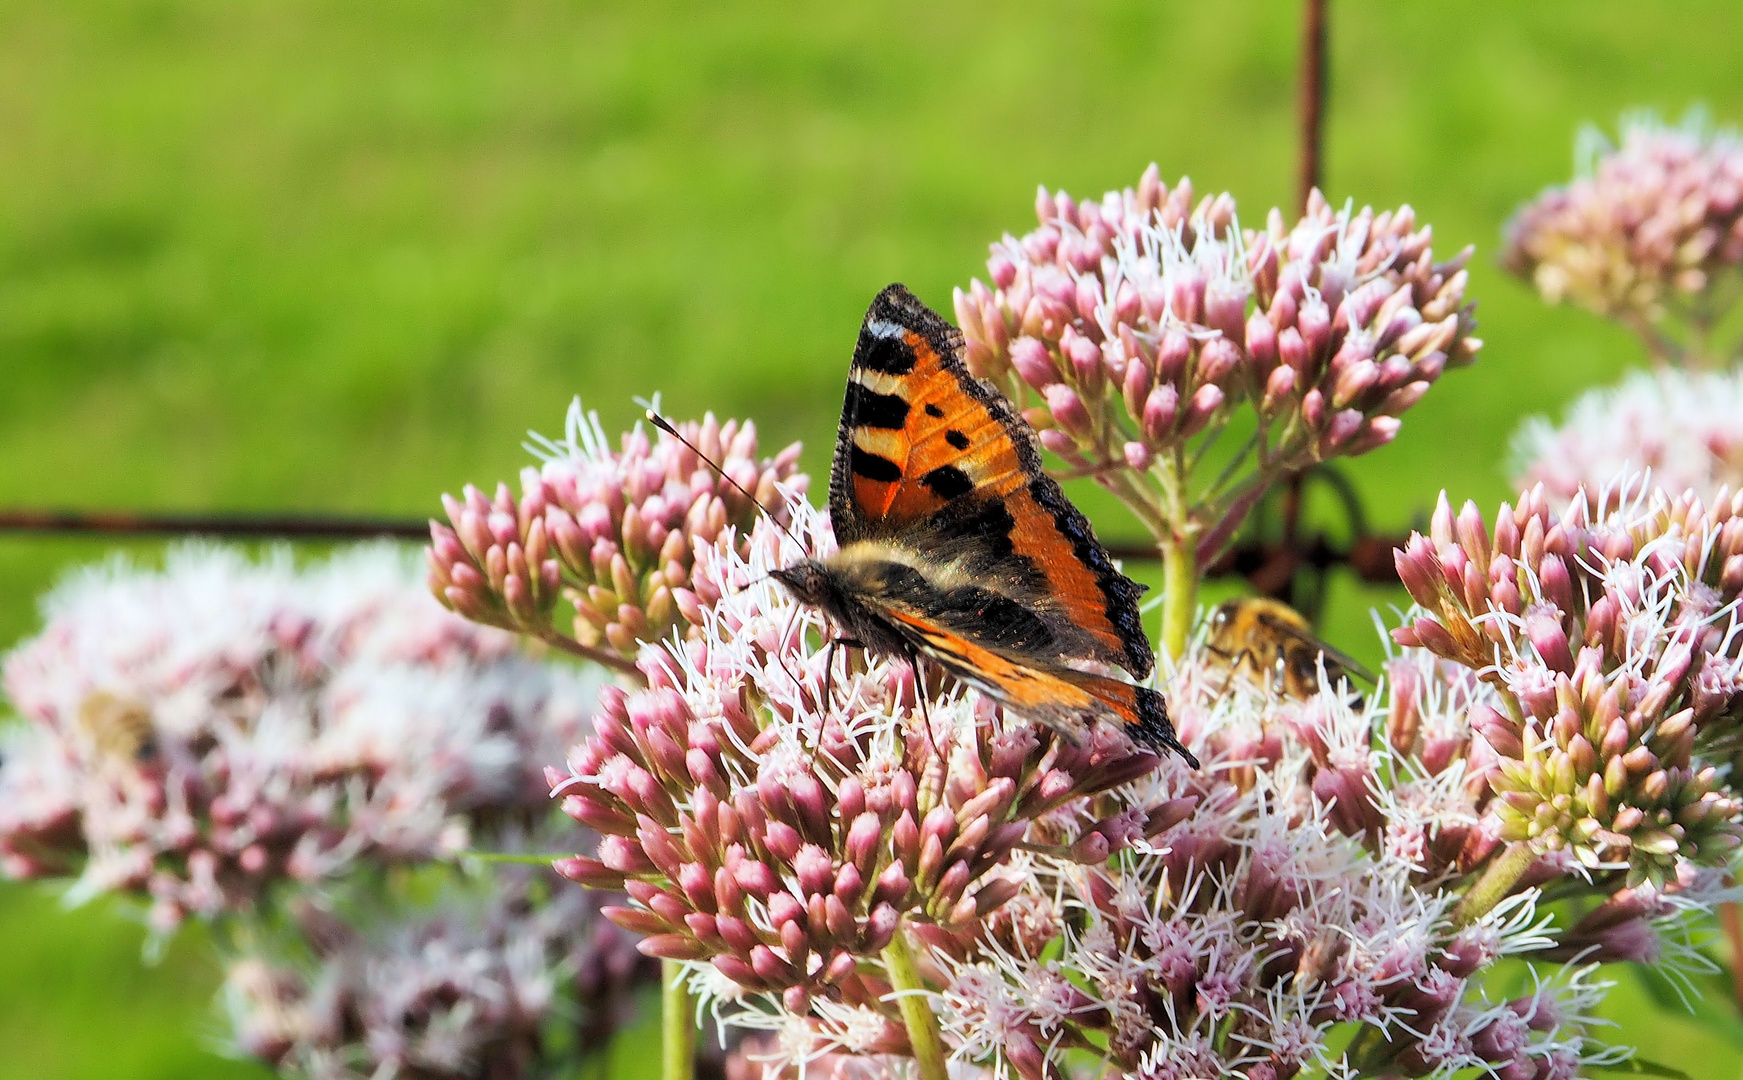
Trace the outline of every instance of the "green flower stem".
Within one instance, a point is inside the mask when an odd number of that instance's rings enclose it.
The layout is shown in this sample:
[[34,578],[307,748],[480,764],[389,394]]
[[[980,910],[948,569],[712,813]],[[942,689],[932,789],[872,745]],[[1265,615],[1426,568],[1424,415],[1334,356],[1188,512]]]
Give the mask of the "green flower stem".
[[1527,843],[1515,842],[1507,847],[1468,891],[1453,913],[1453,924],[1460,928],[1467,926],[1491,910],[1508,895],[1535,859],[1535,853]]
[[592,662],[635,679],[642,685],[646,686],[646,679],[635,662],[613,651],[586,646],[550,626],[532,633],[537,638],[554,648],[580,659]]
[[905,929],[899,926],[882,955],[892,986],[898,995],[897,1003],[907,1031],[921,1080],[948,1080],[946,1062],[940,1026],[924,994],[926,988],[919,972]]
[[684,968],[676,960],[662,960],[662,1080],[693,1080],[695,1051],[694,1003],[684,981]]
[[1164,594],[1162,633],[1162,647],[1175,662],[1184,655],[1197,605],[1198,572],[1194,540],[1188,539],[1165,539],[1160,544],[1164,562]]

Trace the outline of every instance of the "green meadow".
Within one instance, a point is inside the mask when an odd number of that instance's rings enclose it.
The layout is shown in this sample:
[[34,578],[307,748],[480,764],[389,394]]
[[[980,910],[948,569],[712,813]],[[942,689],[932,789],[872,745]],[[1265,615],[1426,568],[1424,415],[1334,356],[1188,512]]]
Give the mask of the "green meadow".
[[[867,301],[896,279],[948,312],[951,288],[982,274],[987,242],[1030,226],[1036,184],[1088,195],[1134,183],[1149,161],[1202,192],[1231,190],[1249,222],[1292,199],[1299,8],[1286,1],[1093,3],[641,4],[434,0],[12,0],[0,6],[0,506],[431,514],[442,491],[514,478],[528,428],[556,432],[574,394],[620,429],[638,414],[631,398],[660,392],[669,414],[753,416],[768,448],[803,439],[811,473],[826,469],[848,355]],[[1333,202],[1414,207],[1443,257],[1474,243],[1471,287],[1487,344],[1476,367],[1450,374],[1410,415],[1396,444],[1347,467],[1376,527],[1399,530],[1425,517],[1440,489],[1490,507],[1509,495],[1503,464],[1515,425],[1642,361],[1632,338],[1581,311],[1548,307],[1493,265],[1501,225],[1514,206],[1570,172],[1575,128],[1644,104],[1674,116],[1699,101],[1720,121],[1743,122],[1743,6],[1723,1],[1416,4],[1333,0],[1325,181]],[[51,889],[0,884],[0,1078],[140,1080],[266,1076],[220,1054],[210,942],[188,931],[152,966],[142,964],[140,928],[108,904],[65,911]],[[1743,1073],[1743,1033],[1726,974],[1713,975],[1692,1012],[1656,973],[1619,968],[1608,1012],[1646,1056],[1705,1079]],[[37,628],[36,598],[66,567],[104,557],[107,542],[0,535],[0,643]],[[1325,636],[1361,657],[1379,654],[1366,612],[1403,594],[1335,580]],[[1139,527],[1090,490],[1080,493],[1108,540],[1136,540]],[[631,1049],[610,1072],[639,1076],[650,1058]]]

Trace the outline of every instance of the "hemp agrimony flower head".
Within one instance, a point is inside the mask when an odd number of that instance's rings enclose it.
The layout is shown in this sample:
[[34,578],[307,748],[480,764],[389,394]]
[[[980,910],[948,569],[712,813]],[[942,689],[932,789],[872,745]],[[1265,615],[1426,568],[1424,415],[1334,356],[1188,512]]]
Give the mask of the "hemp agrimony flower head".
[[[571,405],[562,442],[536,437],[542,467],[523,469],[519,500],[502,484],[491,499],[469,485],[461,498],[442,497],[452,527],[431,522],[430,589],[445,606],[471,619],[537,637],[564,648],[578,644],[585,656],[627,669],[643,642],[663,641],[685,621],[674,600],[676,590],[689,588],[694,545],[711,543],[731,525],[742,533],[759,514],[755,505],[686,446],[663,431],[652,442],[638,423],[613,451],[594,413],[584,413],[578,400]],[[683,435],[763,504],[779,508],[775,485],[782,481],[802,491],[805,477],[794,474],[800,446],[793,443],[774,458],[759,461],[754,423],[717,422],[710,413],[702,422],[680,425]],[[574,605],[573,639],[556,629],[552,621],[560,597]]]
[[1736,343],[1714,342],[1710,337],[1739,298],[1737,267],[1743,264],[1743,141],[1731,129],[1712,130],[1696,112],[1677,127],[1668,127],[1648,112],[1623,117],[1617,145],[1593,127],[1581,132],[1576,143],[1576,176],[1568,186],[1550,188],[1516,212],[1507,226],[1503,266],[1532,282],[1549,303],[1567,300],[1623,323],[1640,336],[1657,362],[1719,367],[1736,355]]
[[[724,1080],[912,1080],[913,1072],[911,1059],[888,1053],[880,1053],[874,1042],[857,1049],[860,1040],[847,1038],[838,1050],[812,1046],[818,1041],[808,1029],[799,1032],[797,1045],[782,1039],[782,1031],[757,1032],[742,1039],[724,1060]],[[987,1070],[952,1062],[949,1071],[950,1080],[992,1080],[992,1074]],[[841,1025],[844,1030],[851,1027],[850,1021]]]
[[[1314,191],[1303,219],[1290,225],[1273,209],[1263,229],[1242,231],[1227,193],[1194,202],[1189,180],[1169,191],[1151,165],[1137,187],[1081,202],[1042,190],[1037,198],[1038,229],[992,246],[989,287],[976,280],[954,296],[972,371],[999,383],[1039,430],[1043,445],[1120,496],[1184,570],[1215,556],[1278,476],[1330,458],[1360,454],[1391,441],[1402,416],[1447,369],[1471,362],[1481,345],[1464,295],[1468,249],[1448,262],[1434,262],[1429,228],[1417,226],[1413,211],[1334,210]],[[1180,655],[1192,606],[1188,595],[1163,635],[1169,652]],[[1218,433],[1233,423],[1231,445],[1206,455]],[[1190,594],[1194,573],[1169,575]]]
[[172,551],[162,572],[114,564],[73,577],[48,597],[46,629],[7,657],[4,688],[28,726],[10,736],[0,771],[0,853],[14,878],[78,873],[74,897],[114,890],[150,898],[153,928],[167,932],[189,914],[213,916],[249,908],[277,881],[331,879],[362,858],[400,862],[432,859],[466,846],[469,819],[540,811],[547,790],[535,768],[580,734],[595,696],[591,682],[517,654],[511,636],[447,615],[424,595],[412,564],[390,548],[361,549],[299,571],[283,551],[258,565],[225,549],[187,547]]
[[1720,489],[1709,506],[1691,492],[1672,497],[1634,475],[1595,492],[1585,488],[1558,512],[1541,486],[1521,495],[1517,507],[1502,506],[1491,529],[1473,503],[1454,516],[1443,493],[1428,538],[1415,534],[1397,559],[1399,574],[1422,612],[1393,636],[1477,671],[1501,693],[1500,706],[1474,709],[1472,723],[1499,759],[1490,779],[1501,836],[1541,853],[1568,852],[1591,871],[1626,868],[1628,883],[1666,884],[1704,867],[1726,867],[1743,834],[1743,802],[1726,780],[1743,712],[1743,634],[1735,606],[1743,587],[1743,497]]
[[434,907],[344,912],[305,898],[293,905],[294,939],[264,943],[252,935],[248,950],[228,960],[222,994],[236,1048],[285,1074],[345,1080],[390,1076],[508,1080],[569,1074],[587,1055],[599,1052],[633,1011],[638,991],[654,983],[658,967],[635,951],[629,936],[598,917],[599,899],[575,889],[552,888],[548,871],[500,866],[470,889],[451,889]]
[[[933,951],[947,979],[939,992],[942,1025],[958,1059],[1031,1080],[1065,1075],[1075,1051],[1107,1056],[1110,1074],[1134,1077],[1242,1076],[1272,1080],[1306,1071],[1334,1075],[1444,1075],[1476,1067],[1497,1075],[1573,1077],[1581,1065],[1616,1060],[1623,1053],[1593,1041],[1587,1016],[1605,985],[1592,980],[1589,963],[1549,974],[1529,993],[1496,1002],[1484,991],[1484,971],[1503,956],[1533,955],[1557,943],[1531,888],[1483,912],[1462,912],[1465,887],[1497,845],[1481,838],[1479,800],[1468,783],[1469,711],[1498,692],[1419,650],[1405,650],[1391,665],[1411,683],[1405,704],[1379,694],[1364,704],[1329,687],[1305,704],[1279,700],[1252,686],[1227,684],[1222,662],[1201,650],[1187,655],[1171,686],[1171,703],[1204,768],[1157,772],[1120,793],[1146,803],[1188,799],[1196,806],[1112,866],[1074,866],[1042,858],[1006,910],[1024,912],[1010,927],[989,929],[972,948]],[[1354,1041],[1334,1038],[1334,1026],[1363,1024]]]
[[[690,962],[736,999],[765,993],[798,1018],[822,1004],[867,1009],[899,1025],[880,956],[907,924],[932,924],[946,931],[970,930],[1020,888],[1004,867],[1019,842],[1096,864],[1168,821],[1175,807],[1132,805],[1109,811],[1089,798],[1157,768],[1157,758],[1108,728],[1083,747],[1064,744],[1049,730],[1003,717],[971,692],[926,690],[918,703],[910,667],[826,647],[823,619],[767,577],[799,555],[783,530],[760,520],[745,543],[729,533],[697,551],[693,592],[679,591],[677,603],[700,632],[666,652],[643,652],[646,690],[604,690],[592,737],[571,753],[569,775],[552,775],[566,812],[603,835],[597,856],[558,861],[559,870],[588,885],[625,889],[636,905],[606,912],[620,925],[644,934],[644,953]],[[831,541],[822,515],[800,501],[788,503],[795,534],[811,553]]]
[[1657,372],[1632,374],[1617,387],[1590,391],[1574,401],[1559,429],[1540,416],[1528,420],[1514,439],[1515,471],[1522,489],[1541,483],[1558,505],[1571,500],[1582,487],[1594,492],[1626,468],[1649,469],[1653,483],[1669,492],[1692,491],[1704,499],[1711,499],[1723,488],[1743,491],[1743,372],[1699,373],[1663,368]]

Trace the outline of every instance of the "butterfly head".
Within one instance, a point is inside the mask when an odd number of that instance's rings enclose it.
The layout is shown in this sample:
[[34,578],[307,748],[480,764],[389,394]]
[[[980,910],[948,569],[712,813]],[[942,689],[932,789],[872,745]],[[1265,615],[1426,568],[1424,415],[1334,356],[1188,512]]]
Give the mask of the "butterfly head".
[[832,624],[836,633],[882,656],[908,656],[913,650],[902,636],[866,602],[865,583],[854,562],[837,557],[828,561],[802,560],[788,567],[772,572],[769,576],[782,584],[795,599],[822,612]]
[[833,576],[823,564],[807,559],[770,573],[770,577],[782,584],[793,597],[803,603],[827,610],[835,606],[830,601],[834,599],[838,592]]

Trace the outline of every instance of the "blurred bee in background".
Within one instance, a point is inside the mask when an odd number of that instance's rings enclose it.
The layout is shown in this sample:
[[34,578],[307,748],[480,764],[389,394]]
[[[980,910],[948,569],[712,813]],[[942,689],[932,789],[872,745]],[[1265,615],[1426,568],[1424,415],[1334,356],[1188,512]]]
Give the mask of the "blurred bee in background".
[[77,726],[84,742],[97,761],[131,765],[148,763],[156,757],[158,749],[155,727],[150,711],[144,704],[96,689],[82,701],[77,716]]
[[1375,677],[1355,660],[1317,638],[1305,616],[1279,601],[1261,597],[1247,597],[1224,602],[1210,615],[1205,647],[1232,680],[1238,674],[1244,675],[1256,686],[1278,696],[1307,701],[1319,692],[1319,664],[1323,662],[1328,683],[1333,685],[1352,676],[1371,682]]

